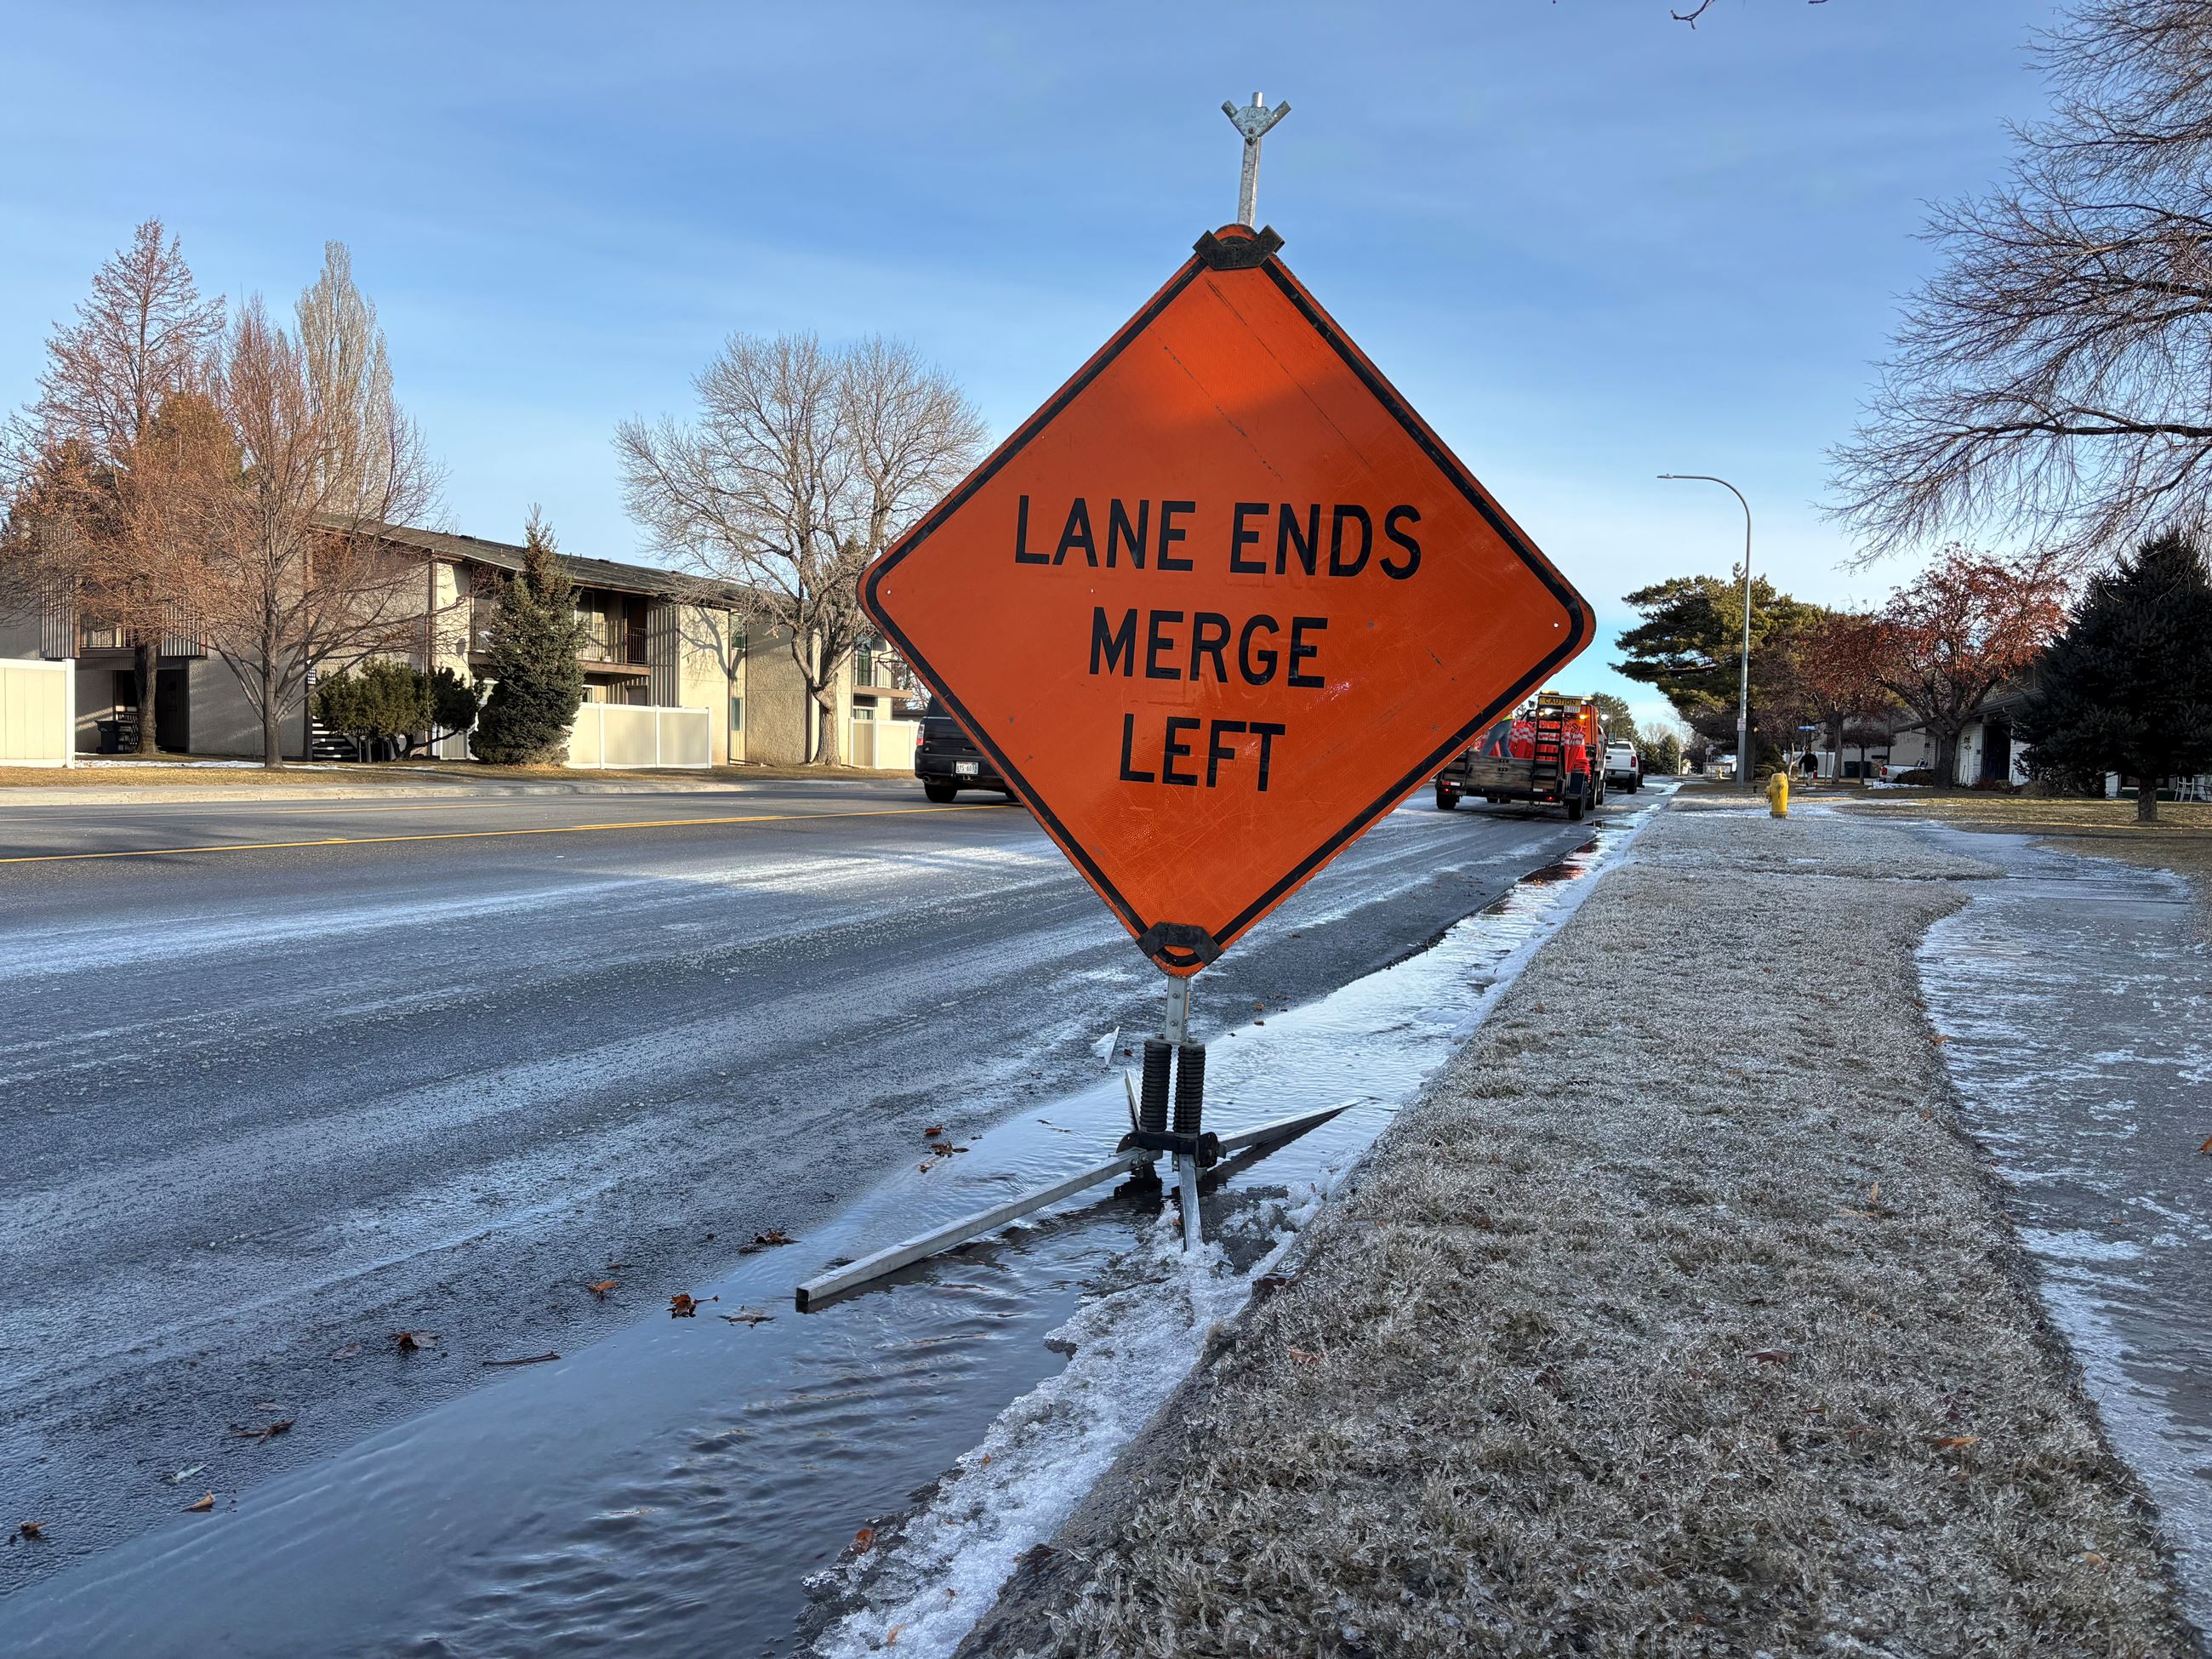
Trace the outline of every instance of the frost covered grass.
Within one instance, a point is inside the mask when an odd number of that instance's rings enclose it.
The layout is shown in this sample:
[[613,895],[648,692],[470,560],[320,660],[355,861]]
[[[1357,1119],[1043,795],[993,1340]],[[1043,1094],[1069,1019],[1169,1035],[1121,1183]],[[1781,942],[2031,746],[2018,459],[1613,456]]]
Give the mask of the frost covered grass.
[[2133,800],[2103,800],[1960,793],[1936,795],[1924,792],[1912,800],[1869,802],[1861,811],[1895,817],[1928,819],[1972,830],[2031,834],[2045,840],[2058,850],[2169,871],[2188,879],[2196,891],[2199,933],[2212,939],[2212,804],[2160,801],[2157,823],[2137,823]]
[[1835,816],[1790,819],[1714,811],[1662,817],[1500,1000],[1488,1023],[1380,1140],[1301,1243],[1288,1283],[1237,1321],[1053,1546],[1035,1553],[965,1652],[1084,1654],[2184,1654],[2192,1650],[2141,1493],[2108,1448],[2035,1299],[1984,1170],[1951,1123],[1933,1036],[1916,995],[1915,941],[1960,900],[1951,879],[1994,873],[1893,830]]

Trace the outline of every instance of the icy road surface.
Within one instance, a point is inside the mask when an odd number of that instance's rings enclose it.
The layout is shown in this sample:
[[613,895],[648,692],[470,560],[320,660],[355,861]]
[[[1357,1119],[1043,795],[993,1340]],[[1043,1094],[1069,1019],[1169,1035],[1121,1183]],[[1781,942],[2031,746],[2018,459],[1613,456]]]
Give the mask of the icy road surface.
[[2112,1444],[2141,1474],[2174,1548],[2190,1613],[2201,1628],[2212,1629],[2212,1159],[2199,1155],[2212,1121],[2212,948],[2197,934],[2187,884],[2170,873],[2042,849],[2019,837],[1936,831],[1952,850],[2003,865],[2008,880],[1969,884],[1970,905],[1933,927],[1920,952],[1922,980],[1969,1128],[1989,1150],[2008,1183],[2008,1206],[2039,1267],[2043,1300],[2074,1349]]
[[[0,855],[318,842],[315,845],[0,866],[0,1249],[10,1281],[0,1322],[0,1519],[42,1521],[45,1538],[0,1549],[0,1592],[15,1591],[143,1531],[220,1525],[234,1500],[401,1419],[518,1375],[483,1362],[579,1349],[732,1269],[735,1248],[770,1228],[807,1238],[889,1171],[908,1170],[924,1126],[946,1123],[957,1136],[1096,1081],[1101,1033],[1156,1018],[1159,979],[1021,811],[988,806],[921,811],[911,784],[755,784],[726,794],[0,810]],[[1438,812],[1419,804],[1390,815],[1201,981],[1198,1034],[1325,994],[1403,956],[1588,837],[1555,816]],[[212,1490],[216,1516],[178,1513]]]

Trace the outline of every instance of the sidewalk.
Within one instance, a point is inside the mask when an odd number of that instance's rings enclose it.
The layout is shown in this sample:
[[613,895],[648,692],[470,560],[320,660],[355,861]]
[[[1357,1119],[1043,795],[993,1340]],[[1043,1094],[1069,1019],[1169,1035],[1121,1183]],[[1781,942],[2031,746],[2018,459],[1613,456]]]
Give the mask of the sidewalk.
[[[753,765],[678,769],[573,770],[554,767],[500,769],[456,763],[292,763],[273,775],[258,764],[134,763],[81,766],[64,772],[0,767],[0,809],[27,806],[90,806],[474,796],[489,798],[684,793],[732,793],[758,782],[908,782],[909,774],[850,769]],[[159,775],[143,780],[131,775],[142,766]]]
[[2192,1651],[2142,1498],[2108,1448],[2038,1304],[1990,1177],[1950,1121],[1948,1088],[1916,988],[1915,942],[1991,868],[1899,830],[1836,817],[1769,817],[1683,803],[1657,820],[1502,1000],[1488,1023],[1385,1135],[1306,1239],[1287,1285],[1241,1316],[1051,1545],[1033,1551],[962,1654],[1978,1654],[2183,1655]]

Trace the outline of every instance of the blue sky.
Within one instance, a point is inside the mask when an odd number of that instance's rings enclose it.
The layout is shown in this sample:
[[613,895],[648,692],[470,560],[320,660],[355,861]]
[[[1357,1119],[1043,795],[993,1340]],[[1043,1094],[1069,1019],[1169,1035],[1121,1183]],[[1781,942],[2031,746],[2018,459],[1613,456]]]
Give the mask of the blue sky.
[[[686,409],[690,377],[732,330],[902,334],[958,375],[1001,433],[1024,416],[1178,264],[1197,232],[1233,217],[1239,143],[1218,106],[1260,89],[1295,106],[1267,143],[1260,215],[1286,236],[1285,259],[1598,608],[1604,641],[1631,617],[1619,596],[1662,575],[1726,568],[1741,544],[1735,503],[1713,486],[1656,483],[1666,470],[1729,476],[1753,501],[1759,568],[1808,599],[1877,598],[1910,567],[1844,571],[1850,545],[1820,515],[1829,446],[1848,433],[1902,295],[1929,269],[1923,204],[1980,188],[2003,166],[2006,120],[2033,118],[2044,95],[2022,51],[2048,0],[1717,0],[1695,31],[1668,20],[1669,0],[1464,0],[1444,5],[873,4],[286,6],[18,4],[10,8],[0,149],[32,162],[0,171],[0,406],[30,397],[45,337],[139,219],[159,215],[180,237],[205,289],[289,303],[338,238],[386,326],[399,392],[447,471],[446,526],[510,539],[539,501],[571,552],[638,557],[609,440],[618,418]],[[1606,669],[1601,646],[1567,676],[1662,708]]]

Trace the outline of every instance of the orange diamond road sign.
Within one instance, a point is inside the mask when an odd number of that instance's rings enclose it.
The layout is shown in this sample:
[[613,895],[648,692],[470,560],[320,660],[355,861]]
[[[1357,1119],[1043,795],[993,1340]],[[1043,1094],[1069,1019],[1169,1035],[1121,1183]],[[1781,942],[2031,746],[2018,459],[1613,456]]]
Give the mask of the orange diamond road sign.
[[1587,643],[1593,629],[1589,607],[1277,258],[1279,237],[1234,226],[1200,238],[1195,254],[1054,396],[862,576],[863,605],[1156,963],[1172,975],[1195,973]]

